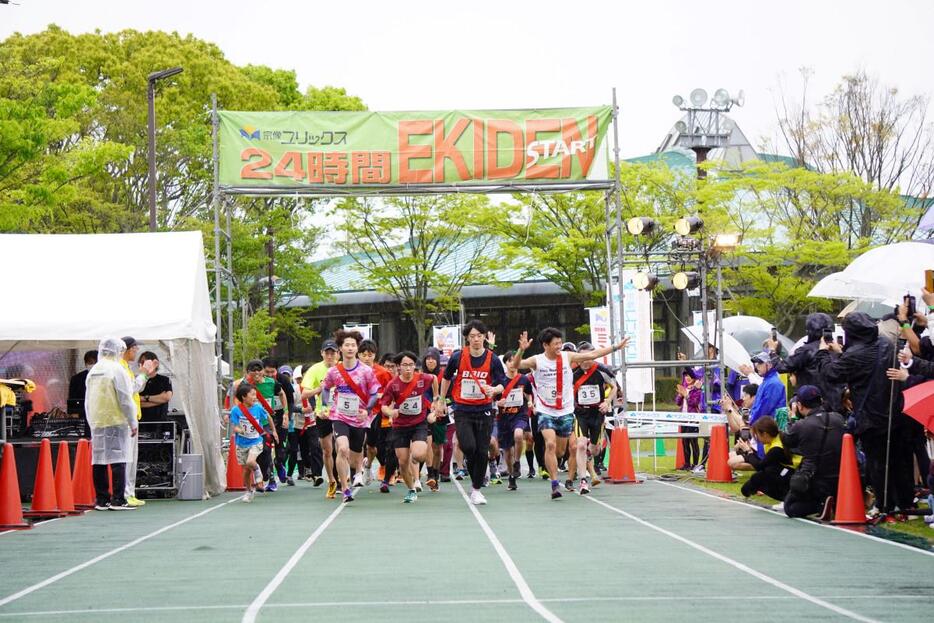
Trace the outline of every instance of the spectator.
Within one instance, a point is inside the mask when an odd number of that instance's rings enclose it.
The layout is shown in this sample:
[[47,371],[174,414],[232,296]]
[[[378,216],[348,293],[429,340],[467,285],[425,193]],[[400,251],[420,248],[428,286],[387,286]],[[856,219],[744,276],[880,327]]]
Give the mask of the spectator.
[[168,405],[173,395],[173,390],[170,379],[166,376],[158,373],[160,363],[154,352],[144,351],[139,358],[140,366],[147,361],[153,361],[155,366],[153,373],[148,379],[140,394],[140,401],[142,417],[142,421],[165,421],[168,416]]
[[[816,358],[821,375],[827,383],[848,384],[854,409],[855,430],[866,458],[867,478],[876,496],[877,505],[882,512],[889,512],[898,507],[904,509],[913,506],[913,477],[910,466],[911,447],[910,428],[902,410],[901,392],[890,392],[891,386],[886,372],[894,358],[894,344],[880,338],[877,323],[864,313],[855,312],[847,315],[843,322],[846,345],[845,349],[835,342],[821,342]],[[830,355],[832,351],[841,354],[835,358]],[[891,436],[887,435],[891,416]],[[886,471],[890,474],[886,490]],[[887,469],[886,456],[888,452],[890,458]]]
[[[749,413],[749,422],[751,426],[757,419],[764,416],[775,417],[776,410],[787,405],[786,387],[782,382],[774,365],[775,359],[773,354],[765,351],[755,355],[752,359],[756,372],[763,380],[758,389],[755,401]],[[764,448],[759,446],[759,457],[764,459]]]
[[[699,413],[702,399],[702,391],[695,370],[685,367],[682,372],[682,382],[676,386],[677,394],[675,398],[676,403],[681,409],[683,413]],[[701,460],[698,442],[696,437],[681,439],[685,462],[684,469],[693,469]],[[681,426],[681,432],[698,434],[698,426]]]
[[777,424],[774,419],[768,416],[762,416],[752,426],[752,434],[760,446],[764,447],[765,458],[760,459],[757,452],[747,442],[740,440],[737,445],[747,463],[756,471],[740,489],[744,497],[749,497],[760,491],[777,500],[784,500],[789,490],[789,484],[796,465],[801,463],[801,457],[792,455],[783,445]]
[[840,456],[845,423],[841,415],[826,411],[823,406],[820,391],[816,386],[805,385],[799,388],[797,395],[797,410],[803,418],[790,426],[787,432],[781,435],[782,445],[792,453],[802,457],[794,478],[789,481],[789,491],[784,500],[784,511],[788,517],[803,517],[820,511],[822,521],[830,518],[839,472]]
[[[813,313],[808,315],[805,323],[806,331],[806,340],[794,353],[783,359],[779,358],[776,369],[779,374],[788,374],[793,375],[795,386],[813,385],[819,388],[829,411],[840,412],[841,406],[842,386],[828,383],[820,375],[815,357],[820,345],[824,331],[834,331],[834,321],[829,315],[822,313]],[[778,352],[779,342],[768,340],[768,349],[774,353]]]

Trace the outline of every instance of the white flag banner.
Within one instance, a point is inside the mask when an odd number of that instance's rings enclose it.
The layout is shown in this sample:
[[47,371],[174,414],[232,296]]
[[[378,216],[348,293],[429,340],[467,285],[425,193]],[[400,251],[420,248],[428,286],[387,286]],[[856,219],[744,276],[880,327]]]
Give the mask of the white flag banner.
[[461,325],[449,325],[451,326],[433,327],[433,346],[441,352],[441,364],[446,365],[452,353],[461,348]]
[[[626,362],[654,361],[652,322],[652,301],[650,292],[635,287],[632,280],[638,271],[632,270],[623,271],[624,288],[623,309],[624,315],[623,334],[631,337],[631,341],[625,352]],[[626,387],[627,402],[642,402],[646,394],[654,394],[655,390],[654,382],[655,378],[654,368],[627,370]],[[619,287],[615,282],[612,286],[613,301],[617,309],[620,302]]]
[[372,339],[372,329],[373,325],[369,324],[365,324],[363,325],[343,325],[343,329],[346,331],[358,331],[362,335],[363,339]]

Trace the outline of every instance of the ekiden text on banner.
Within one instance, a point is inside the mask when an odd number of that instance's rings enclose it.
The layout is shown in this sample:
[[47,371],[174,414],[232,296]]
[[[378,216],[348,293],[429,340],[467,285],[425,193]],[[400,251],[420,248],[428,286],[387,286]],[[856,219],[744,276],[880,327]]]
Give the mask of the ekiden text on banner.
[[373,188],[412,185],[462,185],[500,183],[562,183],[586,181],[611,121],[611,107],[516,110],[388,112],[219,112],[219,183],[226,188],[308,187]]

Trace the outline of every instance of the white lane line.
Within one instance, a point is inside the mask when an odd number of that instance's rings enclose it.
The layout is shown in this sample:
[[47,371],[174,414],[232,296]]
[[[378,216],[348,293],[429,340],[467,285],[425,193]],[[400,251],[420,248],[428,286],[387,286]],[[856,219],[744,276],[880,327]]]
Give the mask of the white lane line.
[[[35,529],[44,525],[53,523],[60,520],[65,517],[56,518],[40,521],[33,524],[31,529],[26,529],[21,530],[13,529],[0,532],[0,537],[7,534],[24,533],[28,533],[32,529]],[[89,511],[83,511],[81,515],[73,515],[74,517],[81,516]]]
[[[269,609],[371,607],[389,607],[524,604],[524,600],[520,598],[510,599],[419,600],[340,602],[303,602],[267,604],[263,607]],[[249,604],[221,604],[215,605],[157,606],[91,609],[53,610],[0,613],[0,618],[35,616],[43,616],[113,614],[119,613],[188,611],[239,610],[246,608]],[[544,603],[632,602],[671,602],[671,595],[652,596],[561,597],[539,599]],[[855,600],[916,600],[927,601],[932,597],[928,594],[916,595],[819,595],[820,599]],[[735,602],[736,595],[708,595],[690,596],[680,595],[680,598],[693,601],[726,601]],[[747,595],[747,599],[778,601],[799,599],[793,595]]]
[[134,546],[190,521],[205,515],[231,503],[240,500],[242,495],[180,520],[134,540],[60,573],[10,595],[0,600],[1,607],[73,574]]
[[242,619],[242,623],[253,623],[264,604],[284,580],[312,545],[343,510],[347,504],[341,503],[338,506],[296,551],[279,571],[247,608]]
[[[934,557],[934,551],[926,550],[899,542],[886,539],[855,530],[849,529],[831,524],[826,524],[801,518],[795,518],[796,521],[809,525],[830,529],[841,533],[853,535],[921,554]],[[765,512],[774,516],[785,517],[785,515],[761,506],[715,495],[694,488],[656,480],[657,484],[708,497],[722,501]]]
[[537,599],[515,564],[493,531],[474,505],[470,501],[459,481],[454,480],[454,483],[468,507],[478,522],[506,568],[512,580],[518,589],[523,600],[527,604],[543,618],[551,623],[563,623],[561,619],[549,610]]
[[677,534],[615,507],[591,496],[586,496],[586,499],[632,520],[648,528],[656,531],[712,557],[777,588],[804,600],[848,618],[865,623],[878,623],[875,619],[863,616],[814,596],[769,576],[746,565]]

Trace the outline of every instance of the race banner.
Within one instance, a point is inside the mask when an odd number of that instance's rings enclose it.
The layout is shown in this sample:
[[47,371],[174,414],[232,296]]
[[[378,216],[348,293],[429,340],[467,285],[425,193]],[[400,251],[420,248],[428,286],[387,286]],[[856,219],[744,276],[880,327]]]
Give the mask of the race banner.
[[452,353],[461,348],[461,325],[448,325],[450,326],[433,327],[433,347],[437,349],[441,352],[441,364],[446,365]]
[[587,179],[612,119],[612,107],[606,107],[515,110],[389,112],[329,112],[307,111],[283,112],[219,112],[220,184],[225,187],[278,187],[331,186],[351,189],[412,185],[452,184],[463,185],[514,182],[575,182]]

